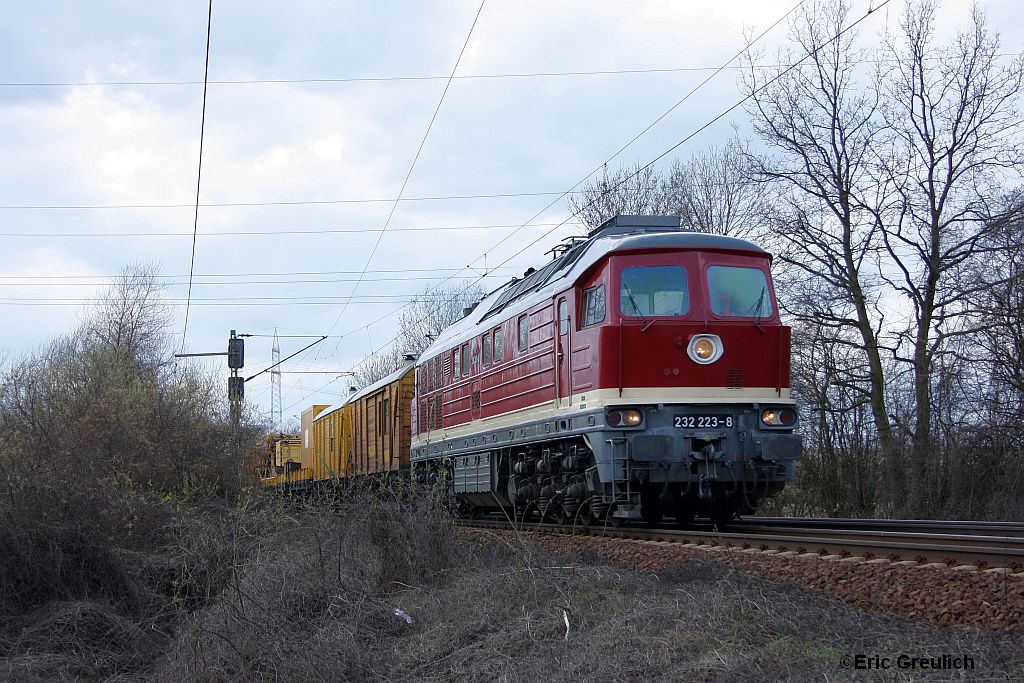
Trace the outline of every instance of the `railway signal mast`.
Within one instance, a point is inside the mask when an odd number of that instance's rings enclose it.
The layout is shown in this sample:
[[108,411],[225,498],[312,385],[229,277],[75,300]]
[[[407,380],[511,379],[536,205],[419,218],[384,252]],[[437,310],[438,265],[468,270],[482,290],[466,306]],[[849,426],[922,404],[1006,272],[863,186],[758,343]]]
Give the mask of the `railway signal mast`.
[[227,356],[230,373],[228,381],[229,414],[233,424],[238,425],[240,420],[242,403],[244,399],[244,385],[245,379],[238,375],[238,370],[244,367],[244,340],[241,336],[237,335],[235,330],[231,330],[228,342],[227,352],[189,353],[174,354],[175,358],[193,357]]

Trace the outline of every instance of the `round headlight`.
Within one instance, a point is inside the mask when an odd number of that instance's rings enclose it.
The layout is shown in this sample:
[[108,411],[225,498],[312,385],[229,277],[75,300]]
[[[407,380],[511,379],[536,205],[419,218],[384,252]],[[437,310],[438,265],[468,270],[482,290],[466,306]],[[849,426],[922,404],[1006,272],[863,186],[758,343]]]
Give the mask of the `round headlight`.
[[625,426],[636,426],[640,424],[642,420],[642,416],[640,412],[636,410],[627,410],[622,412],[622,424]]
[[700,334],[691,338],[687,349],[689,357],[695,362],[703,365],[710,364],[718,360],[721,356],[724,350],[721,340],[717,335],[705,334]]
[[616,427],[634,427],[642,424],[642,413],[638,410],[625,409],[627,410],[611,410],[606,415],[606,421],[609,426]]
[[694,353],[700,360],[707,361],[714,355],[714,346],[708,339],[700,339],[694,346]]

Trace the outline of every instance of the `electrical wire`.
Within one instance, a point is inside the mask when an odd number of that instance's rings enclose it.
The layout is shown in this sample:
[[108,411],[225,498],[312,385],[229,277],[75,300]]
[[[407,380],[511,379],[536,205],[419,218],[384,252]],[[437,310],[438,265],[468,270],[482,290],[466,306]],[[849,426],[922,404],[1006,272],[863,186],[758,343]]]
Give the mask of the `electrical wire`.
[[[196,277],[215,277],[224,278],[247,277],[277,277],[296,276],[357,274],[361,271],[351,270],[340,271],[289,271],[267,272],[223,273],[206,273],[196,274]],[[87,275],[52,275],[42,276],[0,275],[0,280],[14,279],[47,280],[102,278],[113,281],[124,279],[129,279],[134,276],[120,274],[108,275],[85,274]],[[458,273],[464,271],[465,267],[451,268],[427,268],[389,269],[367,270],[366,273],[436,273],[451,272]],[[184,273],[173,275],[155,275],[156,279],[169,279],[187,277]]]
[[[201,180],[202,158],[205,128],[205,115],[207,96],[207,87],[212,19],[212,0],[208,2],[208,23],[206,41],[201,123],[197,175],[194,226],[191,252],[188,296],[191,300],[192,282],[194,270],[197,239]],[[186,344],[189,310],[189,302],[186,300],[182,338],[182,351],[186,349]]]
[[[388,228],[418,161],[446,96],[473,34],[475,28],[485,5],[487,0],[481,0],[480,4],[465,38],[457,58],[419,145],[393,204],[374,245],[364,265],[361,273],[351,292],[353,295],[358,290],[362,278],[373,259]],[[330,327],[327,334],[330,335],[335,329],[347,310],[349,302],[346,302],[334,322]]]
[[[191,232],[139,232],[68,233],[16,232],[0,232],[0,237],[33,238],[116,238],[125,237],[179,237],[191,235]],[[252,230],[218,231],[204,232],[204,237],[217,236],[266,236],[344,234],[374,233],[381,232],[379,228],[334,228],[312,229],[276,230],[257,231]],[[390,228],[388,232],[426,232],[449,231],[493,230],[517,227],[517,225],[497,225],[434,226]],[[549,227],[554,223],[536,223],[526,227]]]
[[[690,66],[686,67],[662,67],[598,70],[582,70],[547,72],[520,72],[472,74],[457,75],[453,77],[442,75],[406,76],[324,77],[294,78],[236,79],[209,80],[209,86],[257,85],[320,84],[411,82],[452,79],[457,80],[485,80],[628,75],[688,73],[715,71],[720,67],[710,66]],[[175,80],[139,80],[135,81],[19,81],[0,82],[0,87],[14,88],[21,87],[82,87],[93,86],[116,87],[151,86],[184,86],[199,85],[201,81]],[[850,64],[889,64],[892,60],[876,59],[852,60]],[[757,64],[752,67],[761,70],[773,70],[785,66],[777,64]],[[1020,57],[1024,52],[998,53],[996,57]],[[729,67],[738,70],[744,67]]]
[[[564,194],[557,192],[517,192],[515,193],[502,193],[386,198],[368,198],[348,199],[277,201],[201,203],[197,205],[206,208],[327,205],[408,202],[443,201],[546,196]],[[167,209],[194,208],[197,203],[178,203],[176,204],[46,204],[0,205],[0,210],[110,210],[133,209]]]

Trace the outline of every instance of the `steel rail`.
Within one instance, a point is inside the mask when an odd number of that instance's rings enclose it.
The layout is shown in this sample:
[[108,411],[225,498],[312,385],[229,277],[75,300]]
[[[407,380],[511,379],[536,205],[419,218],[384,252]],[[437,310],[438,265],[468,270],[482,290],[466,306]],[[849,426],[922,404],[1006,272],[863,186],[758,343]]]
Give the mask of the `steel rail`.
[[738,524],[747,526],[801,528],[877,530],[911,530],[929,533],[949,533],[1016,536],[1024,536],[1024,524],[1018,522],[949,520],[891,519],[791,517],[744,517]]
[[1019,571],[1024,568],[1024,538],[1016,537],[914,533],[891,531],[774,528],[769,530],[733,527],[726,531],[704,530],[678,530],[631,527],[594,526],[588,527],[530,523],[514,525],[502,520],[466,520],[460,523],[468,527],[497,528],[635,540],[662,541],[696,546],[764,550],[838,558],[859,557],[867,560],[884,558],[894,561],[910,561],[916,564],[939,563],[955,566],[972,565],[981,568],[1006,567]]

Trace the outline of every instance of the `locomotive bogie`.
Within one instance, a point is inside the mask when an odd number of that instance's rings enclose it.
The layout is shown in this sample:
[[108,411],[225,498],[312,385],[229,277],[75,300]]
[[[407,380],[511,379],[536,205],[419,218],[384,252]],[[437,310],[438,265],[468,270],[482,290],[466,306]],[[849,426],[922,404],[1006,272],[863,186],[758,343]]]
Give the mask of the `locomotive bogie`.
[[[776,494],[793,476],[793,464],[801,452],[801,436],[786,432],[770,431],[760,420],[768,404],[676,404],[608,406],[564,417],[559,416],[519,424],[511,429],[502,426],[460,438],[445,439],[414,450],[413,464],[426,472],[442,463],[451,473],[452,493],[463,503],[478,510],[531,509],[542,513],[554,510],[570,517],[584,504],[596,518],[608,512],[614,518],[642,518],[647,490],[657,490],[660,509],[692,508],[693,514],[712,517],[730,495],[734,511],[753,511],[758,501]],[[635,425],[620,425],[623,413],[640,416]],[[795,410],[792,404],[775,403],[770,408]]]

